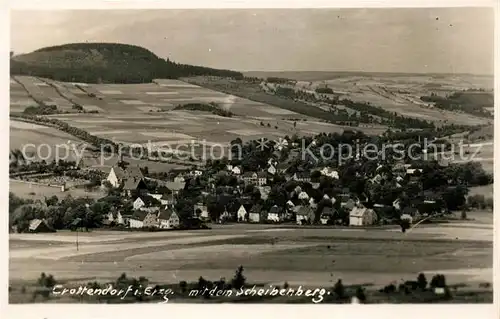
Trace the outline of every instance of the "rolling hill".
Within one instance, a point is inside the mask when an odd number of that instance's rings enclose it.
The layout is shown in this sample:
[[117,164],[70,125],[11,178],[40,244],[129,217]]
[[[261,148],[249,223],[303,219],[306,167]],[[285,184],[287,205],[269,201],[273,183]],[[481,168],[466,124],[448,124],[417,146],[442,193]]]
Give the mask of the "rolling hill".
[[27,54],[18,55],[11,58],[10,75],[28,75],[48,78],[60,81],[92,83],[147,83],[156,78],[168,78],[173,79],[184,76],[208,75],[241,78],[241,73],[228,70],[222,70],[176,63],[169,60],[165,60],[157,56],[153,52],[141,47],[132,45],[112,43],[74,43],[43,48]]

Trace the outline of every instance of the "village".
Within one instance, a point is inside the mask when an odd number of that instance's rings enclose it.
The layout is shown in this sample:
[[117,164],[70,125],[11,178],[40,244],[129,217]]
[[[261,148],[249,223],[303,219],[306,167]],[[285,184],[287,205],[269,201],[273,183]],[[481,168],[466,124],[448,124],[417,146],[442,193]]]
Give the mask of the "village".
[[[195,166],[191,169],[175,170],[163,173],[149,173],[148,169],[130,164],[121,156],[107,173],[65,162],[48,164],[12,162],[17,171],[14,177],[30,180],[30,174],[39,178],[41,174],[59,182],[64,179],[60,195],[51,201],[53,205],[63,202],[69,183],[82,180],[91,175],[91,181],[84,187],[100,191],[103,195],[96,201],[84,196],[74,199],[82,208],[60,208],[56,218],[50,214],[56,209],[48,207],[48,198],[23,205],[14,205],[11,220],[12,226],[22,223],[24,227],[17,227],[16,231],[40,232],[77,227],[159,231],[164,230],[208,228],[209,223],[234,223],[314,225],[356,227],[411,224],[435,216],[441,217],[454,210],[465,210],[467,187],[489,182],[492,178],[474,163],[452,164],[443,159],[397,161],[392,158],[367,159],[357,153],[341,165],[330,159],[322,162],[314,161],[300,150],[297,136],[287,137],[260,149],[257,141],[234,141],[233,146],[240,145],[244,153],[242,159],[207,160],[204,167]],[[368,137],[350,132],[341,134],[321,134],[312,140],[316,152],[327,142],[346,140],[350,143],[361,138],[367,141]],[[417,133],[408,133],[405,143],[421,141]],[[467,174],[469,181],[462,180]],[[425,154],[425,150],[420,150],[420,155]]]

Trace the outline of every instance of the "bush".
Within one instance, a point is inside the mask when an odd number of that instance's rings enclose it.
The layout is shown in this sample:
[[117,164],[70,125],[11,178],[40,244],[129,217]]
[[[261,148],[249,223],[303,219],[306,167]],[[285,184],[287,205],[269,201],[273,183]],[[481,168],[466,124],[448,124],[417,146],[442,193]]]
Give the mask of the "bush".
[[420,273],[417,278],[417,282],[419,287],[421,290],[425,290],[427,286],[427,280],[424,274],[422,273]]
[[232,287],[236,289],[240,289],[240,288],[244,287],[246,279],[243,274],[244,269],[243,266],[240,266],[236,271],[235,275],[232,281]]
[[342,281],[343,280],[339,279],[334,286],[333,291],[335,294],[337,298],[337,299],[341,299],[345,298],[345,289],[342,283]]
[[362,287],[358,287],[355,294],[357,299],[362,303],[366,302],[366,296]]

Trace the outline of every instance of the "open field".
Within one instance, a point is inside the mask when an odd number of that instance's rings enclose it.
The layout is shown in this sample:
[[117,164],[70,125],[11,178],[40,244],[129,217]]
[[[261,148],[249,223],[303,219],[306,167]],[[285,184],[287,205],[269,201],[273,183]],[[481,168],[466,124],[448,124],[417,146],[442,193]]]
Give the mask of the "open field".
[[[15,77],[25,83],[29,90],[34,89],[33,93],[42,96],[60,92],[60,98],[68,97],[88,110],[93,109],[98,110],[99,114],[60,114],[50,116],[64,121],[71,125],[85,130],[95,135],[127,144],[146,144],[150,142],[153,147],[165,146],[174,149],[179,145],[190,144],[193,140],[200,144],[212,145],[216,143],[220,145],[226,145],[232,140],[240,136],[243,140],[265,137],[273,139],[296,133],[308,135],[323,132],[341,132],[348,127],[320,122],[316,119],[277,107],[244,99],[175,80],[156,80],[155,83],[127,85],[107,84],[86,84],[62,83],[44,79],[37,79],[30,77]],[[198,111],[172,111],[176,105],[195,102],[200,103],[216,102],[223,108],[232,112],[236,116],[224,117]],[[367,128],[360,129],[377,134],[382,133],[386,128]],[[13,144],[24,144],[22,134]],[[302,120],[295,129],[293,124],[296,119]],[[51,85],[58,87],[57,92]],[[13,136],[20,136],[15,131]]]
[[[490,222],[475,220],[464,223],[421,226],[405,234],[391,229],[343,229],[325,228],[321,229],[305,228],[294,229],[261,225],[215,225],[214,229],[201,231],[150,233],[99,232],[79,233],[80,248],[77,252],[74,244],[75,234],[70,232],[51,234],[10,234],[10,283],[20,283],[36,279],[43,271],[51,273],[58,279],[73,282],[94,280],[115,280],[122,272],[135,277],[144,276],[152,282],[177,283],[182,280],[196,281],[199,276],[212,280],[222,277],[231,278],[239,264],[245,267],[245,276],[252,282],[282,284],[287,280],[291,285],[330,286],[339,278],[350,284],[371,284],[378,286],[415,278],[420,271],[430,276],[438,272],[445,273],[449,284],[465,283],[475,288],[481,282],[492,282],[492,241],[493,229]],[[40,247],[40,242],[46,243],[45,247]]]
[[50,197],[54,195],[60,198],[70,195],[73,197],[87,197],[97,199],[105,196],[104,192],[95,191],[91,192],[86,191],[84,188],[71,188],[64,192],[62,192],[60,187],[40,185],[23,181],[13,180],[11,179],[9,182],[9,192],[13,192],[17,196],[22,198],[34,200],[37,199],[42,199]]
[[[473,125],[485,124],[493,121],[468,114],[446,111],[435,108],[430,104],[420,100],[420,96],[426,96],[432,93],[444,96],[459,91],[471,89],[483,89],[489,91],[493,90],[493,78],[485,76],[463,75],[446,75],[371,73],[341,72],[248,72],[248,76],[256,76],[264,78],[271,76],[298,80],[297,86],[303,89],[313,91],[317,86],[326,84],[331,89],[341,98],[349,99],[358,102],[369,102],[373,105],[404,116],[446,123]],[[487,100],[491,102],[492,98]]]

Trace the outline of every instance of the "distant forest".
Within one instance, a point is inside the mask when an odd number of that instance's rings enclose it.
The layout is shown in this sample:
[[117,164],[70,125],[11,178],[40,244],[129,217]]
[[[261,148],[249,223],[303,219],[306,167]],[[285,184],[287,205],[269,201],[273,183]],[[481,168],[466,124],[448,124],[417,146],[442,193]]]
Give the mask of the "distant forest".
[[10,75],[26,75],[49,78],[59,81],[93,83],[147,83],[157,78],[164,78],[175,79],[181,77],[204,75],[237,78],[243,78],[242,73],[238,72],[177,63],[160,58],[150,51],[142,47],[124,44],[102,43],[74,43],[40,49],[28,54],[13,56],[10,62]]

